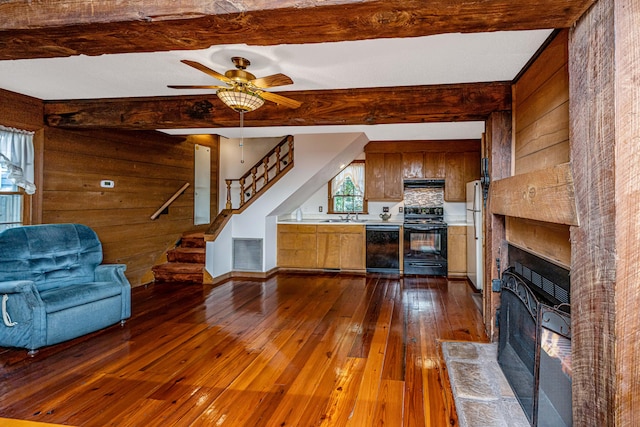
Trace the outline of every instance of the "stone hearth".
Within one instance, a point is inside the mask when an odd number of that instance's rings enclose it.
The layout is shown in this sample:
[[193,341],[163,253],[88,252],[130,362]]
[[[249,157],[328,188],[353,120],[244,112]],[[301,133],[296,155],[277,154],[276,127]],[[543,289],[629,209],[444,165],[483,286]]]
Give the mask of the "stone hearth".
[[497,344],[493,343],[488,344],[468,342],[442,342],[442,348],[454,396],[460,427],[529,427],[530,425],[521,407],[497,362]]

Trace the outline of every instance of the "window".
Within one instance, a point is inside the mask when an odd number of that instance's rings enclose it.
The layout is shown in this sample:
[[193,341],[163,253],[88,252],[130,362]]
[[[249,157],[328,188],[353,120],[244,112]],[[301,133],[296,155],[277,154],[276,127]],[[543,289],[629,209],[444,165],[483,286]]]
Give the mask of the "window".
[[0,164],[0,231],[9,228],[18,226],[22,224],[23,200],[24,191],[20,189],[8,179],[8,170],[4,165]]
[[329,184],[329,213],[366,213],[367,209],[367,204],[364,198],[365,181],[364,178],[364,161],[354,161],[331,180]]

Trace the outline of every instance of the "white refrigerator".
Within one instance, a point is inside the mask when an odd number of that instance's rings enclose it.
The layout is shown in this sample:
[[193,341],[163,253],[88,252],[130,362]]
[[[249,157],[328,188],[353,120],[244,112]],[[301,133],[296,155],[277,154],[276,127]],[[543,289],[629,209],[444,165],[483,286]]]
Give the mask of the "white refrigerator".
[[481,181],[477,180],[466,183],[466,210],[467,240],[467,276],[475,287],[481,291],[483,288],[483,234],[482,221],[483,213],[482,211],[483,205]]

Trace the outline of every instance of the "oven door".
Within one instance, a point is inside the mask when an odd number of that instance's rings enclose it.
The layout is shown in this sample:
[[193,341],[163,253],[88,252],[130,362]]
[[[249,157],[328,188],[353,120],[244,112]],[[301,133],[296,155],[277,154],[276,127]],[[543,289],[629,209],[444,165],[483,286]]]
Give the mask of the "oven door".
[[404,224],[404,274],[432,275],[441,276],[447,276],[447,226],[421,225]]

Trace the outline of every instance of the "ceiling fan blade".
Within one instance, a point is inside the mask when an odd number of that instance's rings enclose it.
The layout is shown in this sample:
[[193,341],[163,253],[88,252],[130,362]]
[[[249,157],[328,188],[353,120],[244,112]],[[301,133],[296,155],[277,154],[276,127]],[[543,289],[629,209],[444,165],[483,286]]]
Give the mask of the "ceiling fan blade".
[[206,85],[167,85],[167,87],[175,89],[225,89],[229,88],[228,86]]
[[271,92],[261,91],[259,94],[262,98],[280,105],[295,109],[301,106],[303,104],[300,102]]
[[259,88],[266,88],[293,84],[292,79],[284,74],[279,73],[272,75],[268,76],[251,80],[250,83]]
[[230,83],[233,81],[226,76],[215,71],[195,61],[187,60],[181,60],[181,62],[209,75],[213,77],[226,83]]

